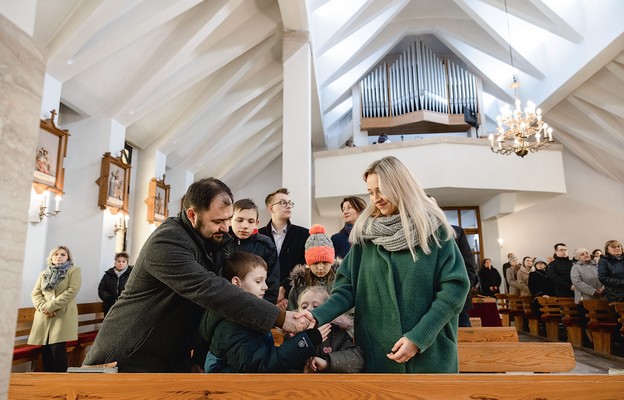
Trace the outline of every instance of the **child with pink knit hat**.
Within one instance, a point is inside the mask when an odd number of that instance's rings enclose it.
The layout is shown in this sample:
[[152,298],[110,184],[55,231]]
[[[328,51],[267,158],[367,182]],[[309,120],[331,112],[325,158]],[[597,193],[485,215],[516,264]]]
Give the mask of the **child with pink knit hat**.
[[335,257],[334,248],[331,240],[325,233],[326,231],[324,226],[315,223],[309,230],[310,235],[306,241],[305,246],[305,255],[306,265],[298,265],[293,268],[290,275],[292,287],[288,299],[288,310],[297,310],[298,306],[298,299],[303,290],[311,286],[325,286],[330,293],[335,277],[335,272],[338,266],[335,262]]

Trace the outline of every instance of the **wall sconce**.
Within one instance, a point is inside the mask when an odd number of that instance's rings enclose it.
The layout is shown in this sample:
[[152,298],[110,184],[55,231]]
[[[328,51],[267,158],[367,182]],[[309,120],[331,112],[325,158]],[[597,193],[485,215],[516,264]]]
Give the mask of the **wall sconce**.
[[39,208],[39,221],[41,222],[44,217],[53,217],[57,216],[60,212],[60,204],[62,197],[59,193],[55,197],[55,208],[53,212],[48,212],[49,191],[45,191],[41,202]]
[[497,240],[499,244],[499,246],[502,250],[503,247],[504,241],[502,238],[498,238]]
[[126,232],[128,224],[129,219],[129,215],[118,212],[117,216],[115,220],[115,224],[114,229],[115,233],[122,232]]

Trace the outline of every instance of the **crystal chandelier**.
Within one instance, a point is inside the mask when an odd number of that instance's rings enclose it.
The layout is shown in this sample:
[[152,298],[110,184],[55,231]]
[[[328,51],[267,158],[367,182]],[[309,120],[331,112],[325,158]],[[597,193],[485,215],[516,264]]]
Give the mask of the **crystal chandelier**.
[[[490,134],[489,138],[491,146],[491,150],[495,153],[506,155],[514,153],[520,157],[524,157],[530,152],[536,152],[549,146],[553,143],[552,130],[547,123],[542,120],[541,111],[533,102],[529,100],[523,112],[521,103],[518,92],[519,84],[514,73],[512,87],[514,92],[515,102],[515,108],[513,112],[507,103],[501,108],[500,113],[497,117],[497,134]],[[508,35],[510,39],[509,21],[509,17],[507,9],[507,3],[505,0],[505,9],[507,20]],[[514,68],[511,43],[509,39],[509,47],[511,67]]]

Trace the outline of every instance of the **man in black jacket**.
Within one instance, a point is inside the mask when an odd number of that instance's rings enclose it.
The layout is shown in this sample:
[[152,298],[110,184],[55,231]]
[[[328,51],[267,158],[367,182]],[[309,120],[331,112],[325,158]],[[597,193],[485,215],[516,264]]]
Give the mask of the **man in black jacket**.
[[574,297],[574,287],[572,283],[570,274],[573,263],[573,261],[568,258],[568,253],[567,246],[563,243],[557,243],[554,247],[555,252],[554,255],[554,259],[548,266],[546,271],[549,278],[553,285],[556,297]]
[[108,314],[84,362],[85,366],[116,362],[120,372],[191,372],[191,353],[202,313],[208,308],[241,325],[262,332],[267,332],[275,325],[287,331],[297,332],[307,328],[310,322],[305,318],[296,319],[294,313],[281,310],[274,305],[240,289],[219,276],[218,265],[214,260],[214,254],[219,254],[224,241],[232,239],[227,235],[232,215],[232,193],[224,183],[214,178],[206,178],[192,184],[185,194],[183,210],[177,217],[168,218],[149,237],[141,250],[125,289],[115,305]]
[[289,191],[285,188],[280,188],[266,197],[265,202],[268,211],[271,215],[271,220],[266,226],[259,229],[259,233],[267,236],[272,239],[276,246],[280,265],[280,286],[278,298],[278,306],[284,310],[287,305],[287,300],[291,285],[289,281],[290,273],[296,264],[305,264],[305,243],[309,235],[309,229],[292,224],[290,221],[291,214],[294,204],[289,197]]

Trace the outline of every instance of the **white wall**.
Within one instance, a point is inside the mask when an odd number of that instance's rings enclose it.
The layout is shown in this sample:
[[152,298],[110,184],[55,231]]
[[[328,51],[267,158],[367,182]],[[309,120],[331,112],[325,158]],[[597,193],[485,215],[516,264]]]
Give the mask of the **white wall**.
[[[242,189],[233,193],[235,201],[245,198],[250,198],[257,204],[259,211],[260,226],[266,225],[271,218],[266,208],[264,203],[266,195],[282,187],[282,158],[280,155]],[[293,213],[296,214],[296,207]]]
[[549,257],[554,253],[553,244],[560,242],[566,243],[571,257],[576,248],[584,247],[591,251],[595,248],[604,248],[604,243],[610,239],[624,240],[624,185],[615,182],[597,173],[581,160],[567,152],[564,152],[564,164],[568,193],[543,202],[538,205],[504,217],[499,220],[499,236],[505,240],[501,253],[514,252],[518,257],[531,256]]

